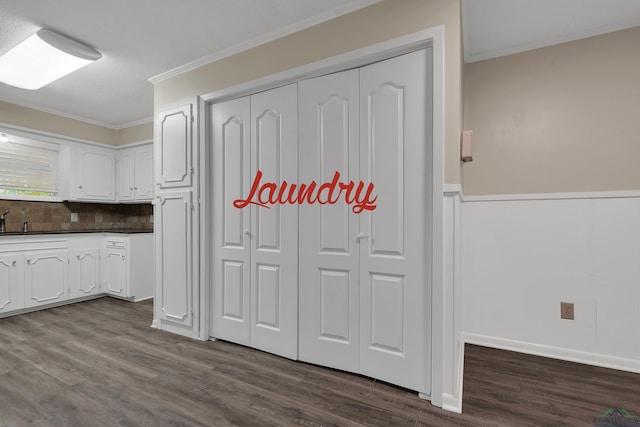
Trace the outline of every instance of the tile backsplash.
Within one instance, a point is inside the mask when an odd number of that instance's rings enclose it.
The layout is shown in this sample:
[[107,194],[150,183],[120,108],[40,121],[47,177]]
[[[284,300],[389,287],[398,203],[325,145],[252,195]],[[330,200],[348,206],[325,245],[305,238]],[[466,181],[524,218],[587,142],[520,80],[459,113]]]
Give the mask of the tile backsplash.
[[[153,212],[153,207],[150,203],[144,204],[110,204],[63,202],[52,202],[5,200],[0,199],[0,214],[6,210],[10,210],[6,217],[6,232],[21,232],[23,220],[28,220],[30,231],[53,231],[110,230],[133,229],[153,230],[153,224],[151,216]],[[71,213],[78,213],[78,222],[71,222]]]

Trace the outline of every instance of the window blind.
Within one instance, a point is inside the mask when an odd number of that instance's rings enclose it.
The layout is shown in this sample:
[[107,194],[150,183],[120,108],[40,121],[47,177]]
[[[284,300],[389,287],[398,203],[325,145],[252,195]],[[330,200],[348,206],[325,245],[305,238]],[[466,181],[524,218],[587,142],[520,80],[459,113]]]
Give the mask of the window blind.
[[0,143],[0,193],[33,196],[56,196],[58,192],[58,151],[22,143],[9,141]]

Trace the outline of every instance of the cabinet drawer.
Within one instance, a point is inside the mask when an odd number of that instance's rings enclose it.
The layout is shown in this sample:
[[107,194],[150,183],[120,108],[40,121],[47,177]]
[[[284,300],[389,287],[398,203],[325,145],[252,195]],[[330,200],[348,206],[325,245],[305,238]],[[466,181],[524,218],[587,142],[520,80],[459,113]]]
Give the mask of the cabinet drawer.
[[115,249],[127,249],[127,240],[125,239],[119,239],[107,238],[106,243],[106,248]]
[[16,239],[0,244],[0,253],[9,252],[36,251],[34,250],[51,250],[64,249],[68,248],[68,240],[31,240],[27,239],[21,240]]

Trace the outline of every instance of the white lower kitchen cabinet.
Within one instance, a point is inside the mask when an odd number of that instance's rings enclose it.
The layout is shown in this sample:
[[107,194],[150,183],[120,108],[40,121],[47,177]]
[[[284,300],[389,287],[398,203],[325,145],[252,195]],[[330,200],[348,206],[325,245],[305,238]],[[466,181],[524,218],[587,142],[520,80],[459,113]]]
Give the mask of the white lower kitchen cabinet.
[[[127,279],[128,276],[127,271],[128,262],[126,249],[123,249],[111,246],[107,242],[103,254],[102,271],[104,290],[107,294],[116,296],[127,297],[129,293]],[[120,240],[115,240],[116,243],[120,243],[124,246],[127,242]],[[115,241],[109,240],[113,243]]]
[[68,267],[69,263],[68,250],[56,250],[54,251],[43,251],[25,252],[24,256],[25,280],[25,307],[31,307],[63,301],[69,298],[68,277]]
[[133,301],[137,301],[153,297],[154,258],[153,233],[128,234],[112,233],[84,233],[80,234],[54,234],[0,235],[0,317],[7,316],[101,296],[105,294]]
[[95,295],[101,293],[100,280],[100,248],[98,247],[86,249],[76,249],[71,251],[70,266],[70,297],[75,298]]
[[24,259],[21,255],[15,254],[0,254],[0,314],[24,308]]
[[101,265],[103,290],[109,295],[136,301],[153,298],[153,235],[144,233],[125,236],[119,235],[108,235],[105,239],[102,255],[102,261]]

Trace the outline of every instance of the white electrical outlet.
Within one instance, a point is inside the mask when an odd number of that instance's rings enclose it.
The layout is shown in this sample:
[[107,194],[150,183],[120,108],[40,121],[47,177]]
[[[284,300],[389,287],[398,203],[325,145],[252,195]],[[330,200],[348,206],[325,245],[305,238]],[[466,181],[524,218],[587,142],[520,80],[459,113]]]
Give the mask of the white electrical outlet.
[[78,213],[72,213],[70,214],[71,218],[71,222],[78,222]]

